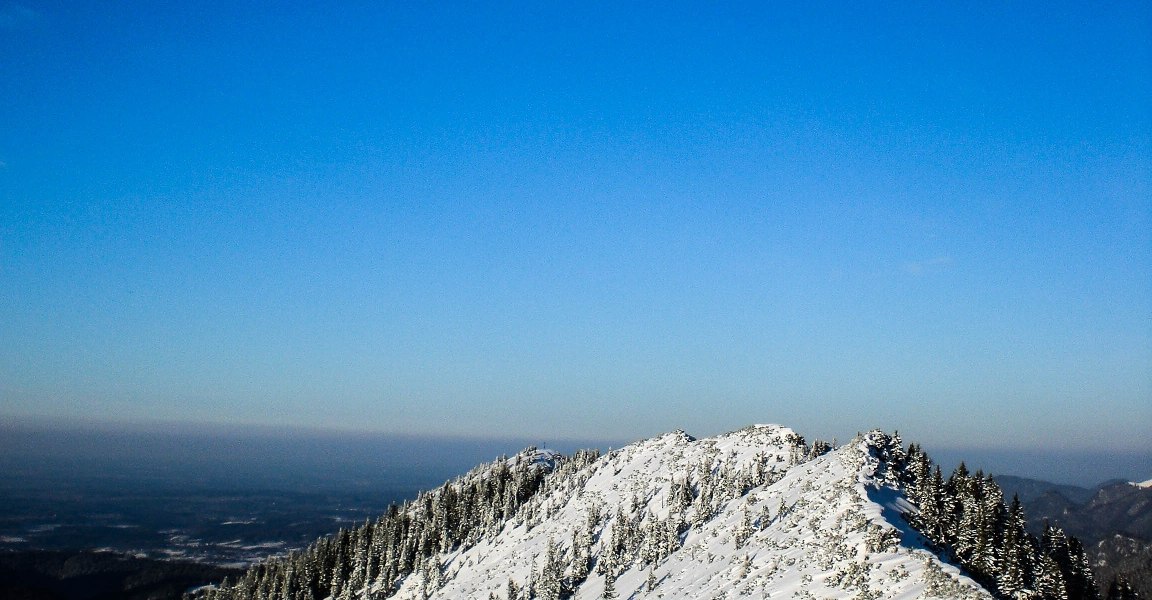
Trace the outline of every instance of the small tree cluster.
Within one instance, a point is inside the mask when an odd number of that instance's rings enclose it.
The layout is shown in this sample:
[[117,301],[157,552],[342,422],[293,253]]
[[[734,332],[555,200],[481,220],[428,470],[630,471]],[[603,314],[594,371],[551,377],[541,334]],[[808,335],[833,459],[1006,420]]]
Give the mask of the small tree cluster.
[[904,516],[933,546],[955,558],[971,576],[1004,599],[1100,600],[1082,543],[1057,527],[1046,526],[1042,540],[1026,532],[1024,511],[1018,497],[1006,504],[1001,489],[991,476],[978,471],[972,475],[963,463],[946,479],[922,449],[914,443],[904,452],[898,436],[891,437],[873,432],[869,438],[869,445],[903,487],[908,497],[919,509]]

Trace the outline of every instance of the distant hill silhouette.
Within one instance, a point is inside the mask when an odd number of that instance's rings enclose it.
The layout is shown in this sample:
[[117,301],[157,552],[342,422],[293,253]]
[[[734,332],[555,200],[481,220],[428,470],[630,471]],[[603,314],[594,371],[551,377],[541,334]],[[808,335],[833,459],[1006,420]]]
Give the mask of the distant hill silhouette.
[[1123,480],[1111,480],[1089,489],[1012,476],[996,476],[1006,496],[1018,495],[1029,516],[1029,529],[1035,533],[1043,530],[1045,522],[1059,526],[1084,542],[1099,583],[1106,585],[1117,575],[1122,575],[1143,598],[1152,598],[1152,488],[1137,486]]

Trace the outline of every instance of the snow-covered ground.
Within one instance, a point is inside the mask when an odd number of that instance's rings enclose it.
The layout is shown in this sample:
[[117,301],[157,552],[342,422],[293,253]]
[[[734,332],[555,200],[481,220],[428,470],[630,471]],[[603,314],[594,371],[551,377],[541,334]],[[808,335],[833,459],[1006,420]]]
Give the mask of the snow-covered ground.
[[[610,575],[594,565],[618,564],[611,579],[619,598],[991,598],[984,589],[924,548],[919,537],[898,515],[913,508],[896,488],[885,481],[864,437],[807,462],[797,455],[796,435],[789,428],[760,425],[699,441],[679,431],[640,442],[602,456],[575,477],[534,499],[536,507],[509,521],[500,532],[473,545],[441,556],[440,586],[428,586],[417,573],[404,580],[396,598],[476,599],[505,598],[510,580],[521,589],[541,573],[550,543],[568,568],[581,535],[586,540],[593,568],[575,591],[574,599],[601,598]],[[649,561],[608,555],[616,526],[643,531],[644,545],[635,553],[649,552]],[[709,510],[683,501],[685,484],[714,492],[718,499]],[[540,454],[537,460],[552,460],[551,454]]]

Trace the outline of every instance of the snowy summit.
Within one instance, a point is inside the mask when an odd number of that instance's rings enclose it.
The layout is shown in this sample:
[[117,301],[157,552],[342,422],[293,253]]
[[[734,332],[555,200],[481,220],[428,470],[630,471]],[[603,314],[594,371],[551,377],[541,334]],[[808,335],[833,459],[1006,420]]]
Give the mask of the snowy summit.
[[899,439],[875,430],[835,449],[819,440],[810,445],[793,430],[777,425],[757,425],[712,438],[696,439],[679,430],[604,454],[582,451],[570,457],[534,449],[482,466],[360,528],[325,538],[304,553],[255,567],[241,581],[203,593],[209,598],[355,599],[359,598],[544,600],[610,598],[992,598],[996,596],[1078,597],[1070,591],[1093,584],[1082,554],[1054,527],[1041,542],[1025,533],[1019,505],[1005,506],[992,478],[959,470],[945,482],[915,445],[905,451]]
[[[900,528],[885,519],[886,508],[872,498],[898,501],[898,495],[874,476],[878,463],[862,440],[805,464],[792,429],[762,425],[701,441],[677,432],[635,444],[604,457],[582,472],[582,484],[561,487],[540,498],[538,517],[512,521],[496,536],[472,547],[443,555],[443,582],[429,598],[504,598],[510,582],[523,589],[547,568],[550,543],[554,555],[567,555],[583,543],[595,564],[572,598],[602,598],[607,585],[621,598],[766,596],[852,597],[865,590],[881,590],[915,598],[947,588],[950,597],[988,597],[978,585],[921,548],[899,546]],[[421,598],[422,579],[416,576],[401,584],[398,598]],[[683,491],[688,486],[701,488],[714,500],[694,503]],[[690,527],[678,533],[681,522]]]

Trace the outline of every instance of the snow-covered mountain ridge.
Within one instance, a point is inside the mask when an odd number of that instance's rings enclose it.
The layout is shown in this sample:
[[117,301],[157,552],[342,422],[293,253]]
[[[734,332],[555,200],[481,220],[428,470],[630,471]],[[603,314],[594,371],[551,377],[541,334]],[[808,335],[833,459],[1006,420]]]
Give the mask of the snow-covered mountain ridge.
[[[944,502],[939,472],[930,477],[926,456],[904,452],[898,439],[874,430],[835,450],[820,441],[811,445],[786,426],[758,425],[699,441],[680,431],[638,442],[605,455],[585,451],[568,457],[534,449],[480,467],[365,526],[321,540],[304,554],[254,568],[241,582],[206,592],[209,597],[323,598],[522,599],[795,597],[800,598],[992,598],[994,594],[942,556],[967,556],[975,566],[988,556],[983,583],[993,582],[998,597],[1056,597],[1049,564],[1015,547],[1001,559],[993,556],[991,540],[952,553],[940,544],[953,538],[962,513],[977,513],[971,500]],[[986,493],[979,506],[997,506],[996,523],[1011,523],[999,497]],[[948,486],[978,488],[983,478],[963,475],[949,479]],[[954,518],[932,517],[946,506]],[[1011,575],[1002,579],[996,571],[1002,562]],[[936,533],[923,537],[909,523]],[[909,495],[909,476],[919,483]]]
[[[509,587],[542,587],[550,542],[561,563],[570,563],[580,535],[588,536],[590,560],[600,565],[574,591],[573,598],[601,598],[607,584],[625,598],[707,598],[744,596],[765,597],[989,597],[979,586],[927,551],[898,545],[902,533],[885,519],[885,508],[875,498],[898,504],[901,496],[875,476],[878,461],[870,455],[863,439],[807,463],[797,464],[805,455],[794,432],[783,427],[759,426],[699,441],[679,432],[640,442],[608,455],[589,467],[587,480],[572,492],[559,488],[541,499],[546,519],[512,519],[496,537],[443,556],[440,586],[428,598],[504,598]],[[423,598],[424,578],[418,574],[402,582],[398,598]],[[679,484],[697,487],[716,497],[693,502],[677,493]],[[639,543],[612,543],[634,535],[625,529],[642,531]],[[681,519],[690,526],[684,533],[675,532]],[[666,555],[662,561],[646,560],[645,554]],[[671,541],[659,540],[662,533],[678,538]]]

